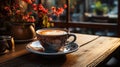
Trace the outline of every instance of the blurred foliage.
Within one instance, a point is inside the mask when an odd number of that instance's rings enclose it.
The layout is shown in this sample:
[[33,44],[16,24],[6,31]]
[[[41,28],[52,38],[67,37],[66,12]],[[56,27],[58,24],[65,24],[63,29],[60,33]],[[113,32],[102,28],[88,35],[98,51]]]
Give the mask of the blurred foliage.
[[106,4],[102,4],[100,0],[97,0],[94,4],[94,11],[96,14],[98,10],[99,11],[103,13],[104,14],[106,14],[108,11],[108,6]]

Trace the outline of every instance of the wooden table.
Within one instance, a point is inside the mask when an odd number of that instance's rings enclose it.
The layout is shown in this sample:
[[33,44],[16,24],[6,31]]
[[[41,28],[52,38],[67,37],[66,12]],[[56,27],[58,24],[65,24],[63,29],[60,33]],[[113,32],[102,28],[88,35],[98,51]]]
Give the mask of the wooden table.
[[81,34],[76,34],[77,38],[76,42],[79,46],[79,49],[75,52],[68,54],[64,56],[53,58],[53,57],[50,58],[44,57],[40,55],[31,53],[26,50],[25,47],[27,44],[28,43],[24,44],[16,44],[15,52],[10,52],[4,55],[1,55],[0,58],[0,67],[94,67],[101,63],[103,61],[110,55],[119,47],[120,43],[120,38],[114,37],[97,36],[93,35]]

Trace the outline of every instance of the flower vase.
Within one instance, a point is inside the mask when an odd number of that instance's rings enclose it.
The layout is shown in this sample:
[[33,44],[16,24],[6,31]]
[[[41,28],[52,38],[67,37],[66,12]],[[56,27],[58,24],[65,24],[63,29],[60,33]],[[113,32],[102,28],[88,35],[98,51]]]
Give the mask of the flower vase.
[[34,23],[11,23],[10,26],[10,35],[13,36],[16,41],[25,41],[23,40],[27,41],[25,40],[31,40],[35,38],[36,37],[35,28],[33,27],[35,27]]

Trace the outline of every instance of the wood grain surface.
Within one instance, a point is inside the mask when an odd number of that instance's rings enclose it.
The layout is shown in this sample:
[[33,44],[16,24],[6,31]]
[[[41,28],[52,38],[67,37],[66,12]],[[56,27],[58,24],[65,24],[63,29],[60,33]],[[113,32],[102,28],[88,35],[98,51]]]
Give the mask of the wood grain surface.
[[[11,54],[6,54],[0,57],[0,63],[1,61],[0,67],[5,67],[3,66],[8,67],[94,67],[98,64],[104,60],[119,47],[120,43],[120,38],[112,37],[98,36],[83,34],[78,34],[72,33],[75,34],[77,36],[77,40],[75,42],[79,45],[79,49],[75,52],[65,55],[57,56],[50,56],[52,57],[44,56],[40,55],[31,53],[26,50],[25,47],[28,44],[23,44],[17,45],[16,43],[16,52],[10,53]],[[70,40],[73,38],[68,39]]]

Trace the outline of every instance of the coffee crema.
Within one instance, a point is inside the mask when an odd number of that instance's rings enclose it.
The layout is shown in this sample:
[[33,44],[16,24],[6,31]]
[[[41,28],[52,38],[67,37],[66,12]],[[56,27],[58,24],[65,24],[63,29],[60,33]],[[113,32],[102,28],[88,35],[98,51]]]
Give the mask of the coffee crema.
[[40,35],[62,35],[67,34],[67,32],[62,30],[42,30],[38,32]]

